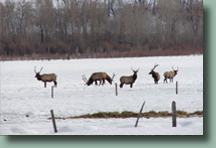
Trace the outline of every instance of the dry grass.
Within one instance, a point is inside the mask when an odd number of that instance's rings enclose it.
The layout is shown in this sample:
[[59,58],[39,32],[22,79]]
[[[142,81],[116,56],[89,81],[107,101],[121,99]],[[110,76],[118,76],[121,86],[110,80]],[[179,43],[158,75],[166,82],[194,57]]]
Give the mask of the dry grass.
[[[137,117],[138,115],[138,113],[136,113],[128,111],[125,111],[121,113],[117,112],[100,112],[92,114],[87,114],[79,116],[61,117],[54,117],[57,119],[69,119],[86,118],[91,118],[95,119],[100,118],[126,118]],[[157,112],[153,111],[148,111],[150,112],[141,113],[140,117],[147,118],[147,119],[150,118],[167,117],[171,117],[172,115],[173,114],[166,111]],[[203,117],[203,111],[197,111],[192,113],[188,113],[183,111],[177,111],[176,113],[178,118],[195,117]],[[51,119],[50,117],[49,119]]]

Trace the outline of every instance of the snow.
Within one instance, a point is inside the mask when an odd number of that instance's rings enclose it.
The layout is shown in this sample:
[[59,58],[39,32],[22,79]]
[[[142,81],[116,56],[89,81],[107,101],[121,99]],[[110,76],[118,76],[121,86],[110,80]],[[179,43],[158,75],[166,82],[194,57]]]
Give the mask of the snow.
[[[203,117],[177,118],[177,127],[172,127],[172,118],[140,118],[137,129],[134,126],[137,118],[115,119],[76,119],[56,120],[58,133],[54,133],[52,123],[48,118],[50,117],[50,109],[54,110],[55,117],[61,117],[76,116],[101,112],[117,112],[130,111],[138,113],[143,102],[146,101],[143,112],[154,111],[166,111],[171,112],[171,104],[175,100],[177,110],[185,111],[191,113],[197,111],[203,111],[203,55],[192,55],[188,56],[176,56],[129,58],[84,59],[62,60],[54,60],[48,61],[44,60],[36,61],[12,61],[0,62],[1,76],[1,121],[0,134],[3,135],[203,135]],[[115,84],[110,85],[107,81],[104,86],[86,86],[81,76],[85,74],[88,79],[93,72],[103,71],[111,76],[115,73],[114,83],[119,84],[119,78],[123,75],[133,75],[131,68],[135,69],[139,68],[138,77],[132,88],[127,84],[122,88],[118,88],[118,96],[115,95]],[[42,82],[35,78],[34,68],[36,65],[38,71],[43,67],[42,73],[55,73],[59,76],[57,78],[58,86],[54,90],[54,98],[51,98],[51,87],[54,83],[47,83],[46,89]],[[174,83],[163,84],[163,72],[172,70],[172,67],[180,70],[174,79]],[[152,77],[148,74],[156,63],[160,65],[154,70],[160,73],[161,78],[158,85],[155,85]],[[175,81],[178,81],[179,87],[178,95],[175,94]]]

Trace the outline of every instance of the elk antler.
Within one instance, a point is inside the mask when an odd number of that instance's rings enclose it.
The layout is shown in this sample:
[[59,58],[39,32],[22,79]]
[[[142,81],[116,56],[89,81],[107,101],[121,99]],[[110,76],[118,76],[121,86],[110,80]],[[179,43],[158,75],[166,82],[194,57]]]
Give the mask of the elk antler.
[[82,79],[86,84],[87,80],[87,79],[85,75],[82,75]]
[[152,70],[154,70],[158,65],[159,67],[159,64],[155,64],[155,65]]
[[39,72],[36,71],[36,65],[34,68],[35,73],[40,73],[42,71],[43,67],[42,66]]
[[34,66],[34,72],[37,73],[36,70],[36,66]]
[[[173,72],[174,71],[176,70],[174,69],[172,65]],[[178,66],[176,71],[180,70],[179,69]]]
[[40,73],[42,71],[43,67],[42,66],[39,72]]
[[116,75],[117,74],[113,73],[112,80],[113,82],[113,80]]
[[136,70],[134,70],[131,66],[131,69],[134,73],[135,71],[138,72],[140,68],[139,68]]
[[34,68],[34,72],[36,73],[40,73],[42,71],[43,67],[42,66],[39,72],[36,71],[36,65]]

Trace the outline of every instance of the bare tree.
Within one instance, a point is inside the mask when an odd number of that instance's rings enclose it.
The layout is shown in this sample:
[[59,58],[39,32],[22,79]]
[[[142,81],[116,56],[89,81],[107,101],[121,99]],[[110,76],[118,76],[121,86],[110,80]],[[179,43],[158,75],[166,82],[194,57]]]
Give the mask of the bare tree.
[[[192,31],[193,35],[192,38],[196,39],[194,41],[195,43],[197,38],[200,43],[200,39],[202,40],[203,33],[202,35],[203,27],[203,3],[201,1],[195,0],[189,0],[191,1],[187,1],[186,7],[188,14],[187,20],[188,20],[191,26],[193,33]],[[199,36],[199,38],[198,38],[194,36]]]
[[[159,53],[163,50],[178,49],[181,47],[202,49],[203,33],[203,6],[202,1],[198,0],[146,0],[135,0],[131,3],[121,0],[105,0],[101,1],[91,0],[36,0],[30,2],[25,0],[11,1],[13,0],[6,0],[4,3],[0,2],[0,34],[1,38],[0,43],[0,49],[3,54],[7,56],[17,55],[21,56],[35,53],[40,54],[52,53],[67,54],[69,58],[71,54],[78,55],[85,54],[89,56],[98,56],[109,53],[114,54],[120,54],[124,52],[124,54],[139,53],[147,54],[153,49]],[[139,56],[143,54],[136,54]]]
[[52,0],[36,0],[36,17],[35,15],[36,20],[36,24],[38,27],[40,31],[41,37],[41,42],[43,43],[45,41],[51,41],[52,34],[54,29],[54,18],[55,14],[54,11],[53,4]]
[[179,1],[167,0],[162,0],[158,1],[158,8],[157,8],[160,15],[161,22],[162,20],[164,25],[165,26],[160,26],[163,27],[163,31],[165,35],[165,41],[171,41],[172,39],[175,35],[175,26],[179,19],[180,14],[182,6],[180,2]]

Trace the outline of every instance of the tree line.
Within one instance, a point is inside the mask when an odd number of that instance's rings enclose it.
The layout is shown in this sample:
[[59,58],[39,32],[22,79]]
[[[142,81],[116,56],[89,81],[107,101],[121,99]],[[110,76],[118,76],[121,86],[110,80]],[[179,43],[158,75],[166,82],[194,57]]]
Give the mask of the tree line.
[[11,57],[16,56],[21,57],[25,56],[29,57],[44,56],[58,57],[64,55],[68,57],[108,57],[131,56],[160,55],[203,53],[203,2],[200,0],[130,0],[126,1],[120,0],[35,0],[31,1],[21,0],[16,1],[6,0],[4,3],[0,2],[0,57]]

